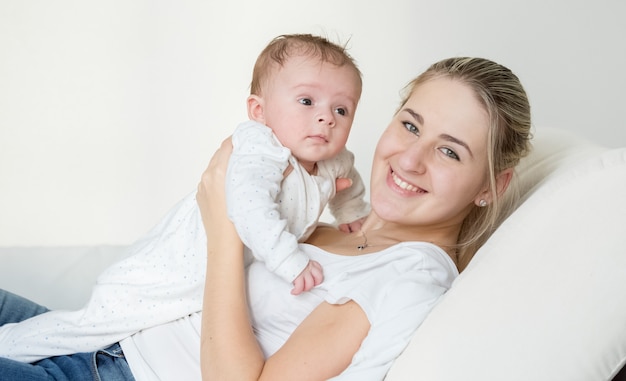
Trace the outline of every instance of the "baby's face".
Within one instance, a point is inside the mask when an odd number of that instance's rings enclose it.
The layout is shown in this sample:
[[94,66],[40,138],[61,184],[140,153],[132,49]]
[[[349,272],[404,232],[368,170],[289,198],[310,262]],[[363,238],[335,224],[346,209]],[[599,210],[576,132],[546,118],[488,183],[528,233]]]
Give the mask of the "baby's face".
[[263,92],[262,99],[264,111],[264,123],[272,129],[282,144],[291,150],[293,155],[308,169],[312,170],[316,161],[329,159],[337,154],[344,148],[351,128],[361,91],[358,74],[347,65],[340,67],[308,57],[292,57],[271,76]]

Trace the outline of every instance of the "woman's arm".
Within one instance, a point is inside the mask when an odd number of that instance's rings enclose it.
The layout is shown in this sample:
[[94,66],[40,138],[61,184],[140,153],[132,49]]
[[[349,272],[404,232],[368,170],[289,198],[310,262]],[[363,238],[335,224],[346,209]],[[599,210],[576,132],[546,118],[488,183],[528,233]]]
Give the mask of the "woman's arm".
[[215,154],[198,187],[197,197],[207,235],[207,280],[205,287],[203,313],[201,355],[203,379],[208,380],[234,380],[239,381],[264,379],[271,380],[324,380],[339,373],[347,367],[369,329],[369,323],[362,309],[353,301],[339,306],[323,303],[300,325],[281,349],[266,362],[251,328],[246,298],[243,256],[243,245],[226,214],[224,188],[224,179],[229,155],[233,147],[227,139]]
[[225,202],[224,180],[229,156],[232,149],[230,139],[226,139],[213,157],[198,187],[197,199],[200,209],[207,236],[207,267],[203,308],[201,340],[201,365],[203,379],[212,381],[221,380],[253,380],[262,371],[264,359],[249,322],[246,300],[243,254],[243,245],[236,232],[234,227],[227,217]]
[[266,361],[261,380],[294,380],[311,381],[326,380],[339,374],[349,366],[355,354],[369,331],[370,325],[366,315],[357,303],[350,301],[341,305],[335,305],[323,302],[304,320],[292,334],[283,347]]

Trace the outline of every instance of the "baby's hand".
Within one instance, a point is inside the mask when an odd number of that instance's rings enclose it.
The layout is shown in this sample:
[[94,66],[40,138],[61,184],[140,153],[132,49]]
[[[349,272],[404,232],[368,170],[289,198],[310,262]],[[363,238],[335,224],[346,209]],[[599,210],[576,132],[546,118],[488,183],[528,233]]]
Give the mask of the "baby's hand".
[[322,283],[323,279],[323,273],[321,265],[317,261],[310,260],[308,264],[302,272],[298,276],[293,282],[294,287],[290,293],[294,295],[298,295],[304,291],[308,291],[318,285]]
[[357,232],[361,230],[362,223],[364,222],[365,218],[366,217],[364,217],[350,223],[344,224],[340,224],[338,227],[340,231],[347,233]]

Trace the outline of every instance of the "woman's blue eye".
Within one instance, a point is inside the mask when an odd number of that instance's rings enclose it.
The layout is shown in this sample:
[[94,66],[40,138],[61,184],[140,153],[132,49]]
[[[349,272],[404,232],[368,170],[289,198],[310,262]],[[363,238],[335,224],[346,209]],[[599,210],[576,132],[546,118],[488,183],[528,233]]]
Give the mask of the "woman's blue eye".
[[347,114],[347,110],[344,108],[339,108],[335,109],[335,112],[340,115],[345,116]]
[[452,150],[448,148],[444,147],[445,148],[441,148],[441,151],[447,156],[458,161],[460,160],[459,156]]
[[419,134],[419,130],[415,125],[410,122],[403,122],[404,127],[411,133],[418,135]]
[[308,106],[312,105],[312,101],[310,99],[306,98],[303,98],[299,100],[300,103],[304,105]]

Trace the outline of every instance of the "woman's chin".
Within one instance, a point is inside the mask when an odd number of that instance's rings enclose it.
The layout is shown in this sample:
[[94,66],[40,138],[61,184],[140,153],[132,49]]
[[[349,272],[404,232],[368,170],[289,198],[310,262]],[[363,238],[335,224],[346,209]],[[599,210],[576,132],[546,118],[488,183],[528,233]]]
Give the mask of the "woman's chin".
[[372,210],[382,219],[389,222],[393,222],[406,221],[408,212],[408,205],[399,205],[388,198],[381,197],[377,198],[372,196],[371,204]]

